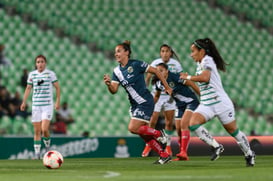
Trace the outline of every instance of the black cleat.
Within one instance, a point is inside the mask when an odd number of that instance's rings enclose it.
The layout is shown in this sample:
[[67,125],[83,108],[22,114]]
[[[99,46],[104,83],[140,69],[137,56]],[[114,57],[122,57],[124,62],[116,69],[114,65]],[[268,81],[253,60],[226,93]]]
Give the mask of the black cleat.
[[255,164],[255,158],[256,156],[254,152],[252,150],[252,155],[245,156],[246,164],[247,167],[253,167]]
[[220,144],[217,148],[213,148],[212,152],[213,150],[213,152],[211,156],[211,161],[217,160],[220,156],[220,155],[224,150],[224,149],[223,145]]
[[169,163],[172,159],[172,157],[170,156],[166,157],[160,157],[156,162],[155,160],[154,164],[164,164]]

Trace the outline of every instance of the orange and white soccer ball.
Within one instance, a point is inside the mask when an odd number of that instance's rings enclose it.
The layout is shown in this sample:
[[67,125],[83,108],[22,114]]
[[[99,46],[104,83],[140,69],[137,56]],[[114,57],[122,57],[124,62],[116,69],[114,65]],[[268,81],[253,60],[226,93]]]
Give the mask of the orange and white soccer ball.
[[44,166],[48,168],[49,169],[55,169],[60,168],[63,163],[64,162],[63,157],[61,153],[55,150],[50,150],[52,151],[49,151],[44,154],[43,161]]

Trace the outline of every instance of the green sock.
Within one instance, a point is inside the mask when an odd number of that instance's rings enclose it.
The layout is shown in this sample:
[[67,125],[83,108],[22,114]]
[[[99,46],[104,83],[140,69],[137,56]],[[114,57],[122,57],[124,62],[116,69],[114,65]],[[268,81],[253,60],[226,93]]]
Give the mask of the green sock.
[[173,134],[173,130],[165,130],[165,133],[168,135],[172,135]]

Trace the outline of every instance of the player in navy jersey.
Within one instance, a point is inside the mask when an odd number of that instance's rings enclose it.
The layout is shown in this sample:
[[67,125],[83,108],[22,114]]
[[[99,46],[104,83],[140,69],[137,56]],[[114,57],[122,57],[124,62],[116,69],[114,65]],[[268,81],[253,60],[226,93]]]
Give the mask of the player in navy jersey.
[[[164,63],[157,64],[157,69],[161,72],[163,76],[166,80],[169,85],[173,90],[173,94],[169,101],[173,101],[174,98],[177,108],[178,112],[176,116],[176,127],[178,134],[179,138],[178,138],[180,145],[180,152],[176,155],[178,158],[173,160],[179,161],[180,160],[189,160],[187,152],[188,147],[190,138],[190,132],[188,128],[190,119],[193,112],[197,107],[199,105],[199,101],[196,94],[200,94],[199,89],[196,84],[191,81],[180,79],[180,73],[173,73],[168,70],[168,65]],[[161,95],[161,91],[164,90],[162,86],[161,81],[156,81],[156,91],[154,97],[155,103]],[[193,90],[197,93],[195,94],[192,90]]]
[[119,64],[113,71],[112,80],[108,74],[104,75],[104,81],[107,86],[110,93],[115,94],[118,90],[120,84],[126,91],[128,95],[131,106],[131,118],[128,127],[129,131],[134,134],[138,134],[146,143],[150,145],[152,149],[158,153],[160,157],[155,163],[158,164],[163,164],[167,163],[171,160],[171,156],[163,150],[160,143],[165,144],[167,140],[167,138],[164,133],[153,128],[149,127],[149,121],[153,112],[154,107],[154,103],[153,98],[150,92],[147,88],[145,83],[144,76],[145,72],[152,73],[159,77],[163,84],[165,88],[166,93],[172,95],[172,89],[168,85],[166,81],[157,69],[142,61],[130,59],[131,52],[130,43],[129,41],[125,41],[125,42],[117,45],[115,49],[115,55],[116,59]]
[[[163,112],[165,123],[164,131],[168,137],[168,140],[165,148],[166,152],[172,155],[171,142],[171,136],[173,133],[173,126],[175,114],[176,106],[175,102],[169,102],[170,96],[163,91],[162,91],[159,99],[155,104],[154,112],[153,113],[150,122],[150,127],[155,128],[159,118],[161,112],[162,114]],[[155,67],[160,63],[165,63],[168,65],[169,71],[175,73],[179,73],[183,71],[182,67],[179,62],[179,59],[176,53],[172,48],[172,47],[166,44],[162,44],[160,47],[160,58],[158,58],[151,62],[150,66]],[[142,157],[146,157],[150,154],[151,149],[147,143],[142,153]],[[145,82],[148,87],[153,76],[153,75],[147,72]],[[154,83],[152,81],[152,93],[154,96],[155,88]],[[173,58],[175,57],[176,59]]]
[[181,73],[181,78],[194,81],[198,83],[200,90],[200,104],[193,114],[190,121],[190,130],[195,132],[199,138],[208,144],[215,148],[215,153],[216,158],[219,157],[220,153],[224,151],[223,146],[215,143],[214,141],[215,139],[205,130],[199,126],[207,122],[216,116],[219,118],[223,126],[230,135],[234,137],[244,154],[246,162],[246,166],[254,166],[255,162],[255,153],[251,149],[248,141],[246,136],[237,126],[235,118],[235,112],[233,104],[229,97],[223,88],[220,75],[218,71],[226,71],[226,64],[219,53],[213,41],[208,38],[204,39],[199,39],[193,42],[191,46],[191,56],[197,63],[197,71],[195,76],[191,76],[186,73]]
[[[46,65],[47,61],[45,56],[39,54],[35,59],[35,66],[36,70],[32,71],[29,75],[27,80],[27,84],[24,95],[22,103],[20,107],[21,110],[24,111],[26,107],[26,101],[33,88],[32,103],[32,123],[34,127],[34,147],[36,159],[40,159],[41,137],[41,132],[43,137],[43,141],[45,145],[47,150],[49,149],[51,140],[50,139],[50,134],[49,130],[50,122],[53,116],[53,107],[57,110],[60,108],[60,88],[57,77],[53,71],[46,69]],[[56,101],[54,107],[53,96],[53,86],[56,90]]]

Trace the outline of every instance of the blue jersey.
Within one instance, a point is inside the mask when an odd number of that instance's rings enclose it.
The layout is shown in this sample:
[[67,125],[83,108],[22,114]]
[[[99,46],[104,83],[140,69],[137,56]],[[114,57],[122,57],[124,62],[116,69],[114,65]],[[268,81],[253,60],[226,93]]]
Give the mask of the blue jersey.
[[[175,99],[177,107],[180,107],[185,106],[190,103],[194,101],[198,101],[198,99],[194,92],[188,87],[189,86],[184,85],[184,81],[186,80],[180,79],[180,74],[176,73],[169,72],[168,75],[167,81],[169,85],[173,90],[173,96],[171,96]],[[164,90],[162,83],[159,81],[157,81],[156,84],[156,88],[159,92],[160,91]]]
[[123,86],[126,91],[128,95],[128,97],[132,107],[138,105],[146,103],[149,104],[153,105],[153,98],[149,90],[147,89],[144,78],[144,74],[150,65],[145,62],[137,60],[129,60],[127,65],[125,67],[121,67],[120,65],[115,68],[113,73],[112,80],[119,83]]

